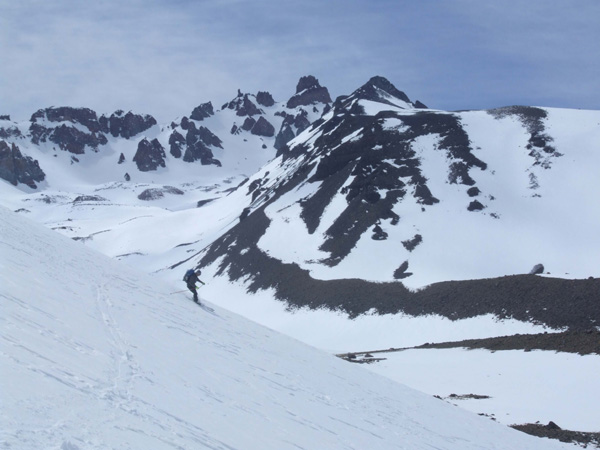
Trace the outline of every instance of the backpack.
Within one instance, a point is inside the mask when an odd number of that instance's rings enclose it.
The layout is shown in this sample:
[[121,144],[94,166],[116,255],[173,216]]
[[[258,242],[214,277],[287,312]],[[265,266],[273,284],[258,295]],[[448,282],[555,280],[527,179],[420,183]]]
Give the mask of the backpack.
[[185,274],[183,278],[183,281],[187,283],[191,277],[195,273],[193,269],[189,269]]

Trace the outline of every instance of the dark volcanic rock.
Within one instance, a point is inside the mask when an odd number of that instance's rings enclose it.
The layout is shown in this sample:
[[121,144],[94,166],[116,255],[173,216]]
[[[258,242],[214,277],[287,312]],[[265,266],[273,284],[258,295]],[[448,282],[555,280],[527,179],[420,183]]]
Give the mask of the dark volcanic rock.
[[528,273],[534,275],[538,274],[542,274],[544,271],[545,270],[543,264],[537,264],[531,269],[532,270]]
[[251,131],[252,134],[260,136],[270,137],[274,136],[275,132],[273,125],[269,122],[261,115],[252,128]]
[[371,78],[368,82],[354,92],[351,97],[356,97],[362,99],[393,105],[393,104],[386,96],[391,96],[403,101],[412,105],[412,103],[407,95],[403,92],[399,90],[385,78],[380,76],[376,76]]
[[415,292],[410,291],[400,282],[379,283],[356,279],[320,280],[312,278],[308,270],[302,269],[294,263],[283,263],[260,250],[257,244],[271,222],[261,207],[250,214],[246,213],[243,220],[209,246],[200,261],[201,267],[220,260],[217,276],[227,274],[231,280],[251,280],[248,286],[250,292],[272,288],[276,297],[292,308],[308,307],[312,309],[326,308],[345,312],[353,318],[374,308],[381,314],[403,313],[415,316],[437,314],[455,320],[491,314],[500,319],[512,319],[546,325],[553,328],[568,327],[572,330],[593,330],[600,322],[600,277],[581,280],[569,280],[528,275],[519,275],[488,279],[444,282],[436,283]]
[[[97,151],[99,146],[107,143],[107,139],[102,132],[102,127],[94,111],[86,108],[56,107],[37,110],[29,120],[32,122],[29,129],[32,143],[37,145],[48,140],[58,145],[60,149],[76,154],[83,154],[87,145],[93,150]],[[83,125],[89,132],[84,131],[76,125]],[[57,126],[53,124],[61,124]]]
[[138,199],[147,201],[152,200],[156,200],[164,197],[164,194],[184,195],[184,192],[177,188],[170,186],[165,186],[162,188],[150,188],[145,190],[138,195]]
[[113,137],[117,137],[119,136],[128,139],[139,134],[157,124],[157,121],[150,115],[146,115],[134,114],[130,111],[125,114],[122,110],[118,110],[108,118],[108,130]]
[[[22,137],[22,133],[15,125],[11,124],[1,124],[5,126],[0,126],[0,139],[18,138]],[[0,116],[0,121],[10,121],[10,116]]]
[[157,139],[150,141],[144,138],[138,144],[138,148],[133,159],[140,171],[144,172],[157,170],[160,167],[166,167],[165,160],[166,155],[163,147]]
[[190,118],[194,120],[201,121],[215,114],[214,113],[213,107],[211,102],[207,102],[200,105],[193,110],[190,116]]
[[176,158],[181,158],[186,141],[186,140],[178,131],[174,130],[169,138],[170,154]]
[[289,124],[283,123],[281,128],[275,139],[274,145],[275,149],[279,150],[283,148],[289,141],[295,137],[295,133]]
[[413,275],[413,273],[411,272],[407,272],[409,265],[408,261],[405,261],[395,270],[393,275],[394,279],[403,279]]
[[247,117],[244,122],[241,128],[246,131],[250,131],[256,123],[256,121],[255,119],[251,117]]
[[471,202],[470,203],[467,208],[469,212],[470,211],[479,211],[484,209],[486,207],[478,201],[476,200],[475,200]]
[[208,147],[212,146],[222,148],[220,139],[205,127],[199,127],[197,130],[193,123],[190,123],[185,139],[187,147],[182,159],[187,162],[193,162],[200,159],[202,165],[215,165],[220,166],[221,164],[214,156],[210,148]]
[[93,133],[86,133],[75,127],[63,124],[55,128],[50,134],[48,140],[57,144],[61,150],[64,150],[74,154],[85,154],[85,146],[89,146],[92,150],[97,151],[99,146],[107,144],[107,140],[104,134],[92,132]]
[[538,350],[562,352],[575,353],[582,355],[595,354],[600,355],[600,331],[595,329],[584,330],[566,331],[557,333],[519,334],[514,335],[489,338],[475,339],[470,339],[461,341],[437,343],[429,343],[415,348],[452,348],[487,349],[492,351],[513,350]]
[[226,109],[224,108],[235,110],[238,116],[250,116],[262,114],[262,112],[250,98],[250,94],[243,94],[238,89],[238,94],[236,98],[231,101],[223,106],[222,109]]
[[73,200],[73,203],[90,202],[102,202],[109,201],[105,198],[97,195],[80,195]]
[[4,141],[0,140],[0,178],[5,180],[16,186],[20,182],[34,189],[38,188],[36,182],[42,182],[45,178],[45,174],[40,167],[38,161],[21,154],[19,147],[13,143],[11,147]]
[[322,103],[326,104],[331,103],[331,98],[326,87],[322,87],[314,76],[310,75],[309,76],[301,77],[297,85],[295,94],[287,101],[287,108],[295,108],[299,106],[309,105],[317,103]]
[[46,121],[55,123],[64,122],[69,122],[82,125],[92,132],[97,132],[102,131],[95,111],[88,108],[60,107],[51,107],[39,110],[30,117],[30,122],[34,123]]
[[259,91],[256,96],[257,103],[261,105],[266,107],[270,107],[274,105],[276,103],[275,102],[271,94],[268,92]]

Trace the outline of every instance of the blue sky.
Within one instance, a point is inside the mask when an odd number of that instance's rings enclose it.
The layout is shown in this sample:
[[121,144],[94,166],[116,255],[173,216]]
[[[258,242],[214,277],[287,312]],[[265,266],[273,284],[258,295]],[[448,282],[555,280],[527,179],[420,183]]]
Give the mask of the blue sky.
[[217,108],[235,96],[238,88],[249,93],[268,89],[279,102],[291,97],[300,76],[313,74],[329,89],[332,97],[352,92],[374,75],[383,75],[412,99],[440,109],[482,109],[515,104],[575,108],[600,109],[600,0],[494,0],[425,0],[421,1],[379,0],[306,0],[301,2],[286,0],[127,0],[98,0],[90,3],[77,0],[0,0],[0,114],[10,114],[14,120],[25,120],[39,108],[64,105],[89,107],[103,114],[119,109],[150,113],[164,123],[190,112],[197,105],[210,99]]

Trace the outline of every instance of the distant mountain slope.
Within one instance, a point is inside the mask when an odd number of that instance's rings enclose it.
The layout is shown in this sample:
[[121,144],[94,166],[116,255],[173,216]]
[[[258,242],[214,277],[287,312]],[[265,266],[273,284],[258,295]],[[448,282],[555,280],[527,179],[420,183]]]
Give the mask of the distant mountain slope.
[[[584,278],[598,275],[600,245],[595,227],[600,219],[600,204],[595,200],[600,188],[596,170],[600,165],[600,112],[511,107],[485,111],[449,112],[419,109],[388,81],[377,76],[349,96],[337,98],[330,111],[278,151],[279,156],[238,189],[245,190],[251,204],[241,216],[242,221],[201,254],[200,266],[218,265],[218,273],[245,282],[250,290],[274,288],[277,296],[293,306],[338,307],[354,315],[375,308],[380,312],[435,312],[455,318],[486,313],[536,320],[555,326],[589,326],[597,323],[596,294],[599,280],[563,283],[557,280],[522,278],[439,286],[414,295],[404,288],[419,289],[437,281],[478,279],[528,273],[536,268],[555,277]],[[579,319],[564,313],[566,304],[582,311]],[[435,291],[440,296],[432,303],[424,299]],[[480,296],[477,301],[467,292],[476,290]],[[550,295],[560,285],[558,297]],[[468,311],[459,305],[472,303]]]
[[[201,103],[188,115],[159,126],[151,116],[120,111],[104,116],[85,108],[53,107],[35,112],[28,123],[14,124],[8,116],[0,116],[0,173],[13,186],[3,203],[69,236],[148,271],[163,271],[194,263],[244,291],[272,289],[276,296],[293,307],[306,305],[344,310],[353,317],[375,308],[379,313],[438,313],[451,318],[485,314],[537,321],[554,326],[588,327],[598,323],[596,296],[600,249],[597,231],[600,215],[598,168],[600,164],[600,112],[517,106],[480,111],[439,111],[414,101],[384,78],[376,75],[352,93],[333,100],[313,75],[299,79],[295,93],[286,101],[276,100],[265,90],[255,94],[240,92],[219,109],[210,102]],[[519,276],[534,271],[539,278]],[[558,279],[580,279],[572,284]]]
[[563,448],[567,447],[533,438],[350,365],[289,338],[220,310],[212,314],[198,307],[181,295],[168,295],[172,288],[20,217],[0,207],[0,227],[3,282],[0,287],[3,329],[1,345],[3,390],[2,440],[8,446],[26,450],[44,448],[81,449],[122,448],[235,448],[252,449],[321,448],[424,448],[465,449]]

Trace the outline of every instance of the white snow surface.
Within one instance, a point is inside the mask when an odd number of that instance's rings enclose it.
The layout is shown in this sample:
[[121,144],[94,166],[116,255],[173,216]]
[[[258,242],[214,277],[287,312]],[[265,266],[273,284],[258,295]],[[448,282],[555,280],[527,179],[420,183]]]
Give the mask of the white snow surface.
[[169,294],[178,288],[157,278],[137,271],[0,207],[2,337],[0,343],[2,389],[0,435],[3,448],[36,449],[161,449],[182,448],[233,449],[364,448],[427,449],[550,449],[570,446],[532,437],[404,386],[216,307],[214,314],[195,305],[183,294]]

